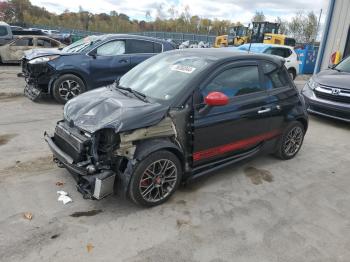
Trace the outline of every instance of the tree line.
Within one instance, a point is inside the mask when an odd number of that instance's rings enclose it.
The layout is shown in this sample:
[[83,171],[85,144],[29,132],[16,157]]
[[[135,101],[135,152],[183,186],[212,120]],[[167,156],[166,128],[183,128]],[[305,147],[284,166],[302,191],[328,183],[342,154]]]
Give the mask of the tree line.
[[[43,8],[31,4],[30,0],[10,0],[6,1],[0,1],[0,20],[13,24],[33,24],[58,27],[57,26],[75,29],[108,33],[142,32],[143,31],[160,31],[189,33],[218,35],[227,34],[232,26],[241,25],[241,23],[228,20],[213,19],[203,18],[196,15],[192,15],[187,5],[182,11],[178,11],[174,6],[166,10],[162,5],[158,5],[155,17],[152,17],[150,11],[145,12],[145,20],[140,20],[132,19],[126,14],[112,10],[109,14],[105,13],[94,14],[84,10],[81,6],[78,12],[73,12],[66,10],[61,14],[52,13]],[[309,42],[316,36],[317,18],[313,12],[308,13],[298,12],[290,22],[285,21],[278,17],[273,22],[279,22],[281,33],[288,34],[296,38],[298,42]],[[251,21],[266,21],[264,13],[257,11]]]

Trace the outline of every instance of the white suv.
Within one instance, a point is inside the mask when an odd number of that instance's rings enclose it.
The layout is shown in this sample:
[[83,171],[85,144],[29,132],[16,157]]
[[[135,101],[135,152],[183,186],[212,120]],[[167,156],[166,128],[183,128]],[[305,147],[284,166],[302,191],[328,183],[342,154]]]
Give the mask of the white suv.
[[252,42],[251,47],[250,44],[246,44],[242,45],[234,50],[247,51],[250,49],[250,52],[255,53],[262,53],[276,55],[285,58],[285,65],[292,79],[294,80],[297,75],[299,74],[299,62],[298,57],[293,47],[289,46],[272,44],[253,43]]
[[268,44],[267,46],[270,46],[262,53],[276,55],[285,58],[285,65],[293,81],[298,74],[299,72],[299,62],[298,57],[293,47],[289,46]]

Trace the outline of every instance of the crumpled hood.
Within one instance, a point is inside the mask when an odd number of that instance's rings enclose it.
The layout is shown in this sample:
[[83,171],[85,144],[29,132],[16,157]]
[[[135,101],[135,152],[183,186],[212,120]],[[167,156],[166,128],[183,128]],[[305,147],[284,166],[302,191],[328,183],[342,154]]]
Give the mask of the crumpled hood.
[[335,70],[324,70],[317,74],[315,78],[315,81],[322,85],[333,87],[348,89],[350,89],[349,82],[350,84],[350,73],[344,72],[339,72]]
[[24,55],[27,60],[31,60],[35,58],[44,56],[53,55],[61,55],[62,53],[62,51],[56,48],[44,48],[40,49],[35,49],[29,50],[24,52]]
[[70,122],[73,121],[75,126],[83,130],[93,133],[104,128],[114,128],[116,133],[154,125],[158,123],[165,115],[169,107],[158,103],[147,103],[126,92],[128,96],[121,93],[113,86],[107,86],[82,94],[66,103],[64,111],[65,120]]

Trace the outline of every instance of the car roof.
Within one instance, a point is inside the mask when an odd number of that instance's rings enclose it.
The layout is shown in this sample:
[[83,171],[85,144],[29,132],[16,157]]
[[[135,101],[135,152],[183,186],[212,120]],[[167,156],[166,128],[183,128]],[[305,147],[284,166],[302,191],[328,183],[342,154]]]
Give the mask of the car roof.
[[5,22],[1,21],[0,20],[0,25],[4,26],[8,26],[10,25]]
[[[279,47],[284,48],[293,49],[293,47],[285,45],[273,44],[256,43],[255,43],[252,43],[251,46],[254,47],[258,47],[259,49],[259,47],[263,48],[266,47],[264,48],[273,47]],[[243,44],[245,45],[241,45],[245,47],[250,45],[251,44]]]
[[163,43],[168,43],[168,41],[162,39],[150,37],[138,35],[128,34],[106,34],[102,35],[94,35],[90,37],[96,37],[96,38],[101,40],[102,41],[115,39],[122,38],[134,39],[141,40],[155,41]]
[[227,60],[265,60],[273,62],[280,65],[284,63],[284,59],[280,57],[270,55],[253,53],[243,52],[239,50],[235,51],[235,50],[230,49],[224,48],[197,48],[179,49],[165,52],[164,54],[181,54],[185,57],[194,56],[199,56],[205,59],[212,60],[222,61]]

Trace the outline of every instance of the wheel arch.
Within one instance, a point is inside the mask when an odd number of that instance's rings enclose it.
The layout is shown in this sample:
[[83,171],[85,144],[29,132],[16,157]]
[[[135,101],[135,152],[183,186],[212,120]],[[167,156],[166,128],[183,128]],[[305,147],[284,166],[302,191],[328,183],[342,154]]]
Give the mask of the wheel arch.
[[296,121],[300,122],[303,126],[304,127],[304,131],[306,132],[308,128],[308,122],[305,118],[301,117],[299,118],[297,118]]
[[57,81],[57,79],[65,75],[73,75],[80,78],[83,82],[86,88],[86,91],[90,90],[89,89],[86,79],[80,74],[74,71],[63,71],[65,72],[60,72],[60,73],[51,78],[48,87],[48,93],[51,94],[52,94],[52,91],[55,81]]
[[171,139],[163,138],[157,138],[155,139],[150,139],[144,140],[137,142],[136,149],[134,157],[135,160],[141,161],[142,160],[150,154],[157,151],[162,150],[167,150],[173,153],[178,158],[181,163],[182,167],[184,167],[184,154],[181,148],[170,140]]

